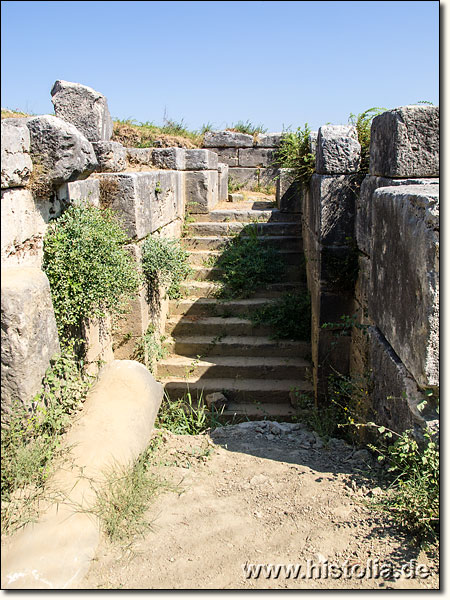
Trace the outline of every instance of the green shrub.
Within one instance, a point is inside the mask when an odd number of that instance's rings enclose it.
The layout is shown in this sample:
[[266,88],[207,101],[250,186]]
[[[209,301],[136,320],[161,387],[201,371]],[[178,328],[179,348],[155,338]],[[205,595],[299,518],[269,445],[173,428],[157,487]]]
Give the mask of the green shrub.
[[373,118],[386,110],[383,108],[373,107],[357,115],[351,113],[349,117],[349,123],[356,126],[358,136],[358,140],[361,146],[361,161],[359,171],[362,173],[369,173],[370,143],[371,126]]
[[165,238],[154,236],[149,236],[146,240],[143,246],[142,263],[144,275],[146,276],[149,286],[154,289],[159,285],[167,286],[167,296],[172,299],[181,297],[181,282],[192,272],[188,262],[189,253],[182,248],[179,240],[175,238]]
[[49,279],[54,309],[61,342],[65,345],[86,318],[105,316],[108,313],[114,315],[124,311],[128,302],[138,290],[140,278],[135,262],[123,246],[127,241],[127,236],[110,209],[102,209],[87,205],[71,206],[60,218],[50,224],[44,240],[44,255],[43,268]]
[[288,293],[273,302],[268,303],[256,310],[251,315],[251,319],[254,324],[268,325],[274,328],[274,336],[277,338],[285,338],[303,340],[309,340],[311,331],[311,306],[309,294]]
[[1,476],[2,530],[10,532],[36,517],[38,511],[34,501],[40,498],[44,492],[44,485],[60,452],[61,435],[67,430],[70,422],[70,415],[81,407],[93,379],[83,374],[73,354],[55,356],[45,375],[41,390],[34,399],[32,410],[28,410],[21,404],[12,407],[12,416],[7,426],[2,428],[1,444],[2,464]]
[[301,182],[308,185],[312,175],[315,170],[315,154],[311,152],[310,136],[311,130],[306,122],[304,128],[298,127],[296,131],[284,133],[279,147],[275,154],[274,162],[278,167],[292,169],[293,175],[293,180]]
[[247,297],[266,284],[278,281],[284,269],[284,264],[278,251],[269,245],[264,244],[258,236],[256,226],[251,225],[244,228],[241,234],[234,237],[219,257],[216,264],[220,269],[218,277],[222,285],[220,296],[225,297]]

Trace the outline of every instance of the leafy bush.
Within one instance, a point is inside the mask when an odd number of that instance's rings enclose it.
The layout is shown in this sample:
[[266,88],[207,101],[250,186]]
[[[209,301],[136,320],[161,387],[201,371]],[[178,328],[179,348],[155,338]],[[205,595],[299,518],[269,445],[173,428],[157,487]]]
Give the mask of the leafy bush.
[[357,115],[350,113],[349,122],[356,127],[358,135],[358,140],[361,146],[361,161],[359,171],[362,173],[369,173],[370,144],[371,124],[374,117],[387,110],[383,108],[373,107]]
[[127,241],[127,236],[110,209],[102,209],[86,205],[71,206],[60,218],[50,224],[44,240],[44,256],[43,267],[49,279],[56,319],[61,342],[66,345],[69,339],[86,318],[101,317],[108,313],[113,315],[124,311],[128,302],[136,292],[140,283],[140,278],[135,262],[123,246]]
[[61,436],[68,428],[71,415],[82,406],[92,382],[91,378],[83,374],[74,356],[70,354],[55,356],[45,375],[41,391],[36,396],[33,403],[34,408],[30,411],[20,404],[13,407],[11,419],[7,426],[2,427],[1,446],[2,461],[1,482],[2,517],[2,529],[7,532],[12,531],[37,515],[37,510],[34,501],[43,495],[45,483],[52,469],[54,459],[58,456]]
[[216,264],[219,269],[219,280],[222,284],[222,289],[220,293],[221,297],[247,297],[264,285],[278,280],[284,269],[284,265],[279,253],[275,248],[264,244],[258,236],[256,226],[251,225],[244,228],[241,234],[234,237],[219,257]]
[[296,131],[284,133],[279,147],[275,154],[275,164],[282,168],[292,169],[293,173],[293,179],[308,185],[312,175],[315,170],[315,156],[311,151],[311,147],[310,138],[311,130],[306,122],[304,128],[298,127]]
[[149,236],[146,240],[143,246],[142,263],[143,271],[151,288],[160,285],[167,287],[167,296],[172,299],[181,297],[181,282],[192,272],[188,262],[189,253],[182,248],[180,242],[175,238],[165,238],[154,236]]
[[273,302],[268,303],[256,310],[251,315],[251,321],[256,324],[268,325],[274,328],[274,336],[277,338],[285,338],[303,340],[309,340],[311,329],[311,306],[309,294],[288,293]]

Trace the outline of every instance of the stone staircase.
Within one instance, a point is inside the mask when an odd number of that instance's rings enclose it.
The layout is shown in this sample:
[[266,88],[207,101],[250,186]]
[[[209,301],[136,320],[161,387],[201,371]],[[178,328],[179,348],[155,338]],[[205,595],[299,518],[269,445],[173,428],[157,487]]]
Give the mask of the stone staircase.
[[[312,389],[308,376],[310,371],[310,343],[296,340],[274,340],[269,326],[253,325],[249,318],[251,311],[278,297],[287,291],[296,290],[304,286],[301,276],[302,253],[301,226],[297,216],[281,213],[268,202],[240,202],[238,209],[234,203],[223,203],[210,213],[194,215],[195,221],[187,225],[187,235],[183,240],[184,247],[190,251],[190,261],[194,271],[191,280],[184,283],[184,299],[170,301],[166,330],[167,337],[164,343],[169,355],[158,363],[157,377],[165,386],[167,394],[174,399],[182,397],[188,388],[194,398],[201,393],[223,392],[229,401],[224,415],[248,418],[278,417],[287,419],[295,414],[290,401],[290,393],[293,388],[306,392]],[[214,281],[218,269],[206,266],[212,257],[217,256],[230,240],[230,235],[240,233],[245,226],[257,222],[257,232],[261,240],[278,248],[286,264],[284,279],[257,292],[251,298],[225,301],[214,297],[219,285]]]

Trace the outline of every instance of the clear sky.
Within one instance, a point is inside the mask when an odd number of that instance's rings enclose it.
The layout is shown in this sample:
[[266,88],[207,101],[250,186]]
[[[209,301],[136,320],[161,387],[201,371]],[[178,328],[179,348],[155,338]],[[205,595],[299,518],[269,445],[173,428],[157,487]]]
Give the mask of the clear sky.
[[325,123],[347,123],[349,115],[375,106],[389,108],[425,100],[439,104],[439,1],[289,1],[212,2],[90,1],[38,2],[6,1],[2,3],[1,106],[38,114],[52,113],[50,91],[55,80],[62,79],[90,86],[106,95],[112,118],[130,118],[162,124],[164,115],[197,130],[207,122],[219,129],[240,120],[264,125],[270,131],[280,131],[286,126],[296,127],[307,122],[313,129]]

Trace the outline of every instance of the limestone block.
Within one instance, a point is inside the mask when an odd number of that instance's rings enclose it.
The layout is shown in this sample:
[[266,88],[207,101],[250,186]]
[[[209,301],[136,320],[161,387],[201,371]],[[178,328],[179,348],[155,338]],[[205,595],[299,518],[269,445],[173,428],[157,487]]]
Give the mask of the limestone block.
[[91,142],[102,141],[109,141],[113,132],[113,122],[108,108],[107,99],[102,94],[87,86],[57,79],[51,91],[52,100],[56,116],[72,124]]
[[309,135],[310,152],[316,156],[317,146],[318,131],[311,131]]
[[30,132],[31,144],[31,153],[35,170],[37,163],[43,170],[43,176],[53,185],[60,185],[66,182],[87,178],[96,168],[98,164],[92,144],[86,138],[75,126],[57,117],[46,115],[26,119],[26,124]]
[[127,159],[130,165],[140,165],[153,166],[153,160],[152,158],[153,148],[127,148]]
[[378,423],[390,428],[399,433],[409,429],[414,429],[425,426],[424,415],[417,410],[417,406],[424,398],[416,383],[380,331],[374,327],[370,327],[368,331],[369,343],[369,369],[372,375],[371,403]]
[[59,502],[49,506],[40,517],[37,523],[30,523],[7,541],[7,546],[2,554],[2,589],[69,589],[77,586],[91,566],[100,537],[99,524],[92,512],[96,497],[96,490],[105,483],[105,476],[113,469],[118,470],[128,468],[147,447],[163,394],[163,388],[144,366],[134,361],[115,361],[101,369],[98,380],[87,396],[82,411],[68,432],[64,441],[70,468],[65,465],[54,473],[48,482],[51,489],[60,496]]
[[371,129],[370,160],[369,174],[390,177],[439,177],[439,107],[427,105],[418,105],[416,106],[405,106],[384,112],[373,119]]
[[278,209],[282,212],[291,212],[300,213],[302,204],[301,188],[301,184],[294,180],[293,170],[291,169],[281,168],[283,169],[279,169],[279,175],[276,181],[276,201]]
[[361,181],[361,176],[353,175],[342,175],[338,176],[313,174],[310,186],[310,219],[309,226],[316,235],[321,243],[327,245],[347,245],[354,236],[355,202]]
[[82,338],[85,342],[85,355],[84,360],[87,373],[96,376],[103,363],[107,364],[114,360],[112,337],[112,328],[110,315],[103,317],[87,319],[82,323]]
[[14,402],[18,401],[25,405],[30,405],[34,397],[40,390],[42,379],[53,355],[59,352],[59,343],[49,284],[48,280],[44,272],[37,268],[25,267],[2,268],[1,303],[1,334],[2,350],[1,365],[2,411],[8,411]]
[[347,174],[357,172],[359,167],[361,149],[358,138],[356,127],[352,126],[332,125],[326,125],[319,128],[317,139],[316,160],[316,172],[320,174]]
[[217,154],[219,162],[224,163],[231,167],[238,167],[238,152],[239,152],[238,148],[220,148],[212,147],[208,149]]
[[204,134],[204,142],[203,144],[205,148],[210,148],[214,147],[219,148],[251,148],[253,145],[253,137],[254,136],[238,132],[228,131],[209,131]]
[[2,119],[1,124],[1,189],[26,185],[33,168],[32,162],[29,155],[30,145],[30,135],[25,123],[12,123],[7,119]]
[[185,169],[195,171],[199,170],[218,169],[218,158],[217,154],[209,150],[201,149],[185,149]]
[[1,198],[1,220],[2,224],[1,235],[1,258],[2,266],[14,266],[23,265],[40,267],[43,254],[43,239],[49,218],[48,203],[35,201],[30,191],[22,188],[11,188],[2,191]]
[[258,181],[259,185],[264,186],[273,186],[275,194],[276,180],[279,173],[279,167],[268,167],[266,168],[257,168]]
[[141,239],[180,216],[180,211],[184,209],[183,194],[183,174],[178,172],[154,170],[155,171],[112,174],[99,174],[102,204],[111,207],[118,215],[130,239]]
[[185,177],[185,195],[186,209],[191,213],[207,213],[213,209],[219,200],[219,196],[218,171],[209,170],[211,171],[186,172]]
[[239,150],[239,167],[266,167],[270,166],[273,160],[274,155],[273,150],[264,148],[254,148],[248,149],[244,148]]
[[185,149],[175,147],[173,148],[157,148],[152,150],[152,160],[155,167],[160,169],[181,170],[185,170]]
[[437,186],[412,185],[380,188],[373,193],[372,224],[373,235],[369,303],[369,314],[405,366],[420,386],[439,386],[439,191]]
[[229,170],[229,166],[224,163],[218,163],[218,192],[219,202],[227,201],[228,197],[228,188]]
[[98,162],[97,171],[104,172],[120,172],[125,170],[127,166],[127,150],[123,145],[117,142],[105,141],[100,141],[92,143]]
[[263,133],[258,134],[254,142],[254,146],[262,148],[275,148],[280,145],[283,134],[281,131],[277,133],[267,133],[263,134]]
[[356,217],[355,230],[358,247],[369,256],[371,252],[372,230],[372,196],[375,190],[380,187],[407,185],[439,185],[439,179],[422,179],[418,178],[414,179],[397,179],[372,176],[366,176],[362,183],[360,193],[356,199]]
[[97,207],[100,205],[100,183],[99,179],[92,179],[90,178],[85,180],[72,182],[64,184],[57,189],[58,200],[66,205],[78,204],[86,202]]
[[257,186],[259,182],[259,170],[254,168],[247,168],[235,167],[229,169],[229,180],[236,183],[244,185],[246,188],[250,189]]

